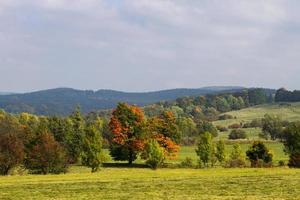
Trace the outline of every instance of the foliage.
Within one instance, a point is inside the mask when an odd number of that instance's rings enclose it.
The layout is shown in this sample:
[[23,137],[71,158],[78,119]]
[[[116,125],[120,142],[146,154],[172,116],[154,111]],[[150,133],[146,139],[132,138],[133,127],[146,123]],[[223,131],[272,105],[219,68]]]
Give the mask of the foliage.
[[189,157],[187,157],[182,161],[181,162],[179,166],[183,168],[190,168],[194,167],[193,159]]
[[146,164],[152,169],[156,169],[160,166],[161,166],[165,158],[164,154],[164,150],[159,144],[156,140],[151,140],[149,141],[148,141],[145,147]]
[[83,144],[82,164],[91,168],[92,170],[92,172],[96,172],[101,164],[102,160],[102,149],[101,134],[97,129],[95,125],[91,124],[90,125],[86,127],[85,133],[86,137],[85,136]]
[[264,138],[270,138],[273,140],[278,139],[276,138],[281,138],[283,130],[283,124],[281,118],[277,117],[279,116],[274,116],[267,114],[266,114],[262,120],[262,129]]
[[0,174],[3,175],[7,175],[10,169],[17,166],[17,165],[22,164],[24,157],[24,147],[22,142],[15,134],[9,133],[7,134],[0,134]]
[[250,150],[247,150],[246,154],[251,163],[251,166],[254,167],[259,167],[261,166],[261,162],[264,164],[270,164],[272,161],[273,155],[267,148],[264,144],[264,143],[259,141],[255,141],[249,149]]
[[241,129],[233,129],[232,131],[231,129],[230,135],[229,133],[228,139],[234,140],[239,139],[246,139],[247,137],[247,135],[245,131]]
[[201,120],[197,122],[197,128],[200,135],[206,133],[204,132],[208,132],[211,133],[213,137],[217,137],[218,135],[218,131],[216,127],[210,122],[208,121],[203,121]]
[[211,161],[212,147],[212,137],[210,133],[209,132],[205,132],[205,133],[200,135],[200,138],[197,147],[196,152],[199,158],[199,160],[204,166],[208,167],[208,163]]
[[245,167],[246,165],[245,160],[241,147],[238,143],[235,143],[233,146],[233,148],[230,155],[230,161],[229,159],[226,165],[228,167],[234,168],[235,167]]
[[144,115],[141,109],[136,106],[131,106],[127,104],[123,103],[119,103],[116,109],[113,111],[111,120],[109,124],[111,131],[114,136],[113,141],[117,146],[121,146],[122,149],[124,149],[123,151],[128,153],[128,157],[127,159],[130,165],[135,159],[135,155],[143,150],[144,146],[143,136],[144,120]]
[[285,129],[284,134],[284,139],[285,151],[289,156],[289,166],[292,167],[300,167],[300,122],[295,122],[293,123],[292,123]]
[[289,91],[284,88],[280,88],[280,89],[276,91],[275,100],[275,102],[296,102],[300,101],[300,92],[299,90]]
[[25,163],[27,168],[31,170],[35,173],[39,173],[46,174],[51,173],[58,174],[56,173],[66,172],[67,166],[67,160],[65,152],[62,146],[56,141],[55,140],[52,134],[45,132],[46,133],[41,133],[38,137],[36,141],[36,145],[34,145],[28,155]]
[[231,129],[237,129],[241,128],[241,124],[237,123],[236,123],[229,125],[228,128]]
[[222,164],[226,159],[226,153],[225,144],[223,140],[219,140],[216,144],[216,151],[215,155],[219,163]]

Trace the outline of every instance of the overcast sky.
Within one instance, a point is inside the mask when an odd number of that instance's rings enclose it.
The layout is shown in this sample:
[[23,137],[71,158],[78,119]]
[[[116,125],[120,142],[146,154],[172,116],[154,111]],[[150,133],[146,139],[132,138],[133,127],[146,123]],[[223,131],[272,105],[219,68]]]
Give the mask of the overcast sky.
[[0,0],[0,91],[9,91],[20,92],[59,87],[71,87],[81,89],[114,89],[126,91],[145,91],[172,88],[198,88],[203,86],[228,85],[278,88],[283,86],[290,89],[300,89],[300,0],[294,0]]

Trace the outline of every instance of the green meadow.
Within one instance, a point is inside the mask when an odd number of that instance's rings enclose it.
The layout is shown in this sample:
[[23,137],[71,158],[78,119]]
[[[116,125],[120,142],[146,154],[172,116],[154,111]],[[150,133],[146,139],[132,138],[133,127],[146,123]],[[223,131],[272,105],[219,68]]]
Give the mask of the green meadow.
[[299,199],[300,193],[300,169],[279,168],[263,169],[224,169],[220,168],[210,169],[159,169],[155,171],[149,169],[129,168],[104,168],[100,171],[92,174],[85,168],[73,167],[70,173],[61,175],[36,175],[0,177],[0,199],[35,199],[39,200],[44,199],[122,199],[204,199],[241,199],[245,200],[260,199]]

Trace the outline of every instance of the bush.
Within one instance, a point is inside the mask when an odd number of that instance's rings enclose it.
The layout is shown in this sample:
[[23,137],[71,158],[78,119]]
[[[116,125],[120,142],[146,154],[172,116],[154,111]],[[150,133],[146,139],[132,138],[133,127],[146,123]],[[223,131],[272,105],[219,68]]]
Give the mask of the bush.
[[282,167],[285,166],[285,161],[281,160],[279,161],[278,162],[278,166]]
[[237,129],[241,128],[241,124],[237,123],[236,123],[229,125],[228,128],[231,129]]
[[252,126],[250,127],[257,128],[255,127],[261,128],[262,126],[262,120],[260,119],[253,119],[250,124]]
[[180,167],[187,168],[193,168],[194,166],[193,159],[189,157],[187,157],[180,163]]
[[235,118],[231,115],[227,114],[222,114],[224,115],[221,115],[217,118],[220,120],[224,120],[231,119]]
[[228,137],[228,138],[233,140],[240,139],[246,139],[247,137],[247,135],[245,131],[241,129],[235,129],[231,131]]
[[31,170],[34,173],[38,173],[47,174],[49,173],[58,174],[62,172],[66,172],[67,168],[67,158],[66,154],[64,150],[61,146],[54,138],[52,134],[45,132],[47,133],[42,133],[37,139],[36,143],[29,152],[28,157],[25,163],[27,168]]
[[150,168],[155,170],[156,169],[162,164],[165,158],[164,155],[164,151],[162,147],[160,147],[159,143],[155,140],[151,140],[146,144],[145,151],[146,163]]
[[0,141],[0,174],[3,175],[7,175],[11,169],[17,166],[23,162],[24,156],[24,147],[22,141],[14,134],[1,134]]
[[228,128],[224,126],[217,125],[216,127],[220,132],[224,132],[228,131]]
[[258,141],[255,141],[246,153],[247,156],[251,163],[251,167],[266,167],[271,166],[273,155],[262,142]]
[[233,147],[232,151],[230,155],[230,160],[226,162],[226,167],[234,168],[239,167],[239,168],[246,167],[246,163],[242,152],[241,146],[238,144],[234,144]]

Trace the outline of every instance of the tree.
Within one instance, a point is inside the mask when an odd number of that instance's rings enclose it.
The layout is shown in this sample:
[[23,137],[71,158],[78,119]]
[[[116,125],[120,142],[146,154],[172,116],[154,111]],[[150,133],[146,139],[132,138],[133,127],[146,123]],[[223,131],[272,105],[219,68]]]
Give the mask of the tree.
[[32,147],[31,151],[28,153],[27,158],[25,162],[26,167],[31,170],[35,173],[40,173],[45,174],[52,173],[56,174],[58,173],[65,172],[67,168],[67,160],[65,152],[61,145],[56,141],[55,140],[52,134],[47,132],[45,132],[40,134],[36,140],[36,144]]
[[75,111],[71,114],[69,118],[70,118],[72,125],[72,133],[69,139],[69,149],[70,159],[70,163],[76,163],[79,159],[82,152],[83,143],[85,135],[85,130],[84,132],[85,124],[84,120],[80,111],[80,107],[76,107]]
[[267,102],[267,96],[264,91],[263,89],[259,88],[256,88],[248,90],[248,96],[250,105],[256,105],[263,104]]
[[293,122],[285,129],[284,134],[284,139],[285,151],[289,156],[289,166],[291,167],[295,167],[300,168],[300,122]]
[[210,122],[208,121],[203,121],[201,120],[196,123],[198,131],[200,135],[206,133],[204,132],[208,132],[211,133],[213,137],[219,136],[218,135],[218,131],[216,127]]
[[9,133],[7,134],[0,134],[0,174],[3,175],[7,175],[10,169],[11,169],[22,163],[24,159],[24,147],[22,142],[15,134]]
[[208,163],[211,161],[212,143],[212,137],[210,133],[208,132],[203,133],[205,134],[200,135],[199,143],[198,143],[197,147],[196,152],[199,158],[200,162],[204,164],[204,166],[208,167]]
[[281,138],[283,130],[283,126],[282,121],[278,116],[274,116],[267,114],[266,114],[262,120],[262,125],[263,137],[265,138],[269,138],[269,136],[272,140],[276,140],[277,138]]
[[151,118],[147,120],[146,130],[148,139],[155,139],[160,145],[164,150],[165,156],[169,158],[170,159],[174,159],[176,158],[179,151],[179,144],[175,141],[180,139],[179,133],[180,134],[178,127],[177,127],[175,119],[173,117],[172,113],[168,112],[166,114]]
[[86,137],[85,136],[84,140],[82,159],[82,164],[91,168],[92,170],[92,172],[96,172],[99,168],[101,164],[102,158],[101,160],[102,154],[101,154],[102,149],[101,134],[97,128],[92,124],[91,124],[85,129],[85,133]]
[[226,153],[225,144],[223,140],[219,140],[216,145],[216,155],[215,155],[219,163],[222,164],[226,159]]
[[111,120],[109,124],[112,134],[114,135],[113,140],[113,144],[111,148],[111,154],[115,160],[125,157],[123,156],[115,156],[113,148],[117,148],[121,154],[121,152],[125,152],[128,154],[126,160],[131,164],[136,158],[136,154],[142,151],[144,147],[143,132],[144,134],[144,115],[141,109],[136,106],[131,106],[127,104],[123,103],[119,103],[116,109],[113,111]]
[[269,164],[272,162],[272,158],[273,156],[267,148],[263,143],[264,142],[256,141],[255,141],[249,149],[250,150],[247,150],[246,154],[251,163],[251,166],[254,167],[258,167],[262,164],[260,163],[261,161],[265,164]]
[[145,152],[146,164],[151,167],[149,168],[156,169],[163,163],[163,162],[165,158],[164,153],[164,151],[162,147],[160,147],[159,143],[155,140],[149,140],[145,147]]

